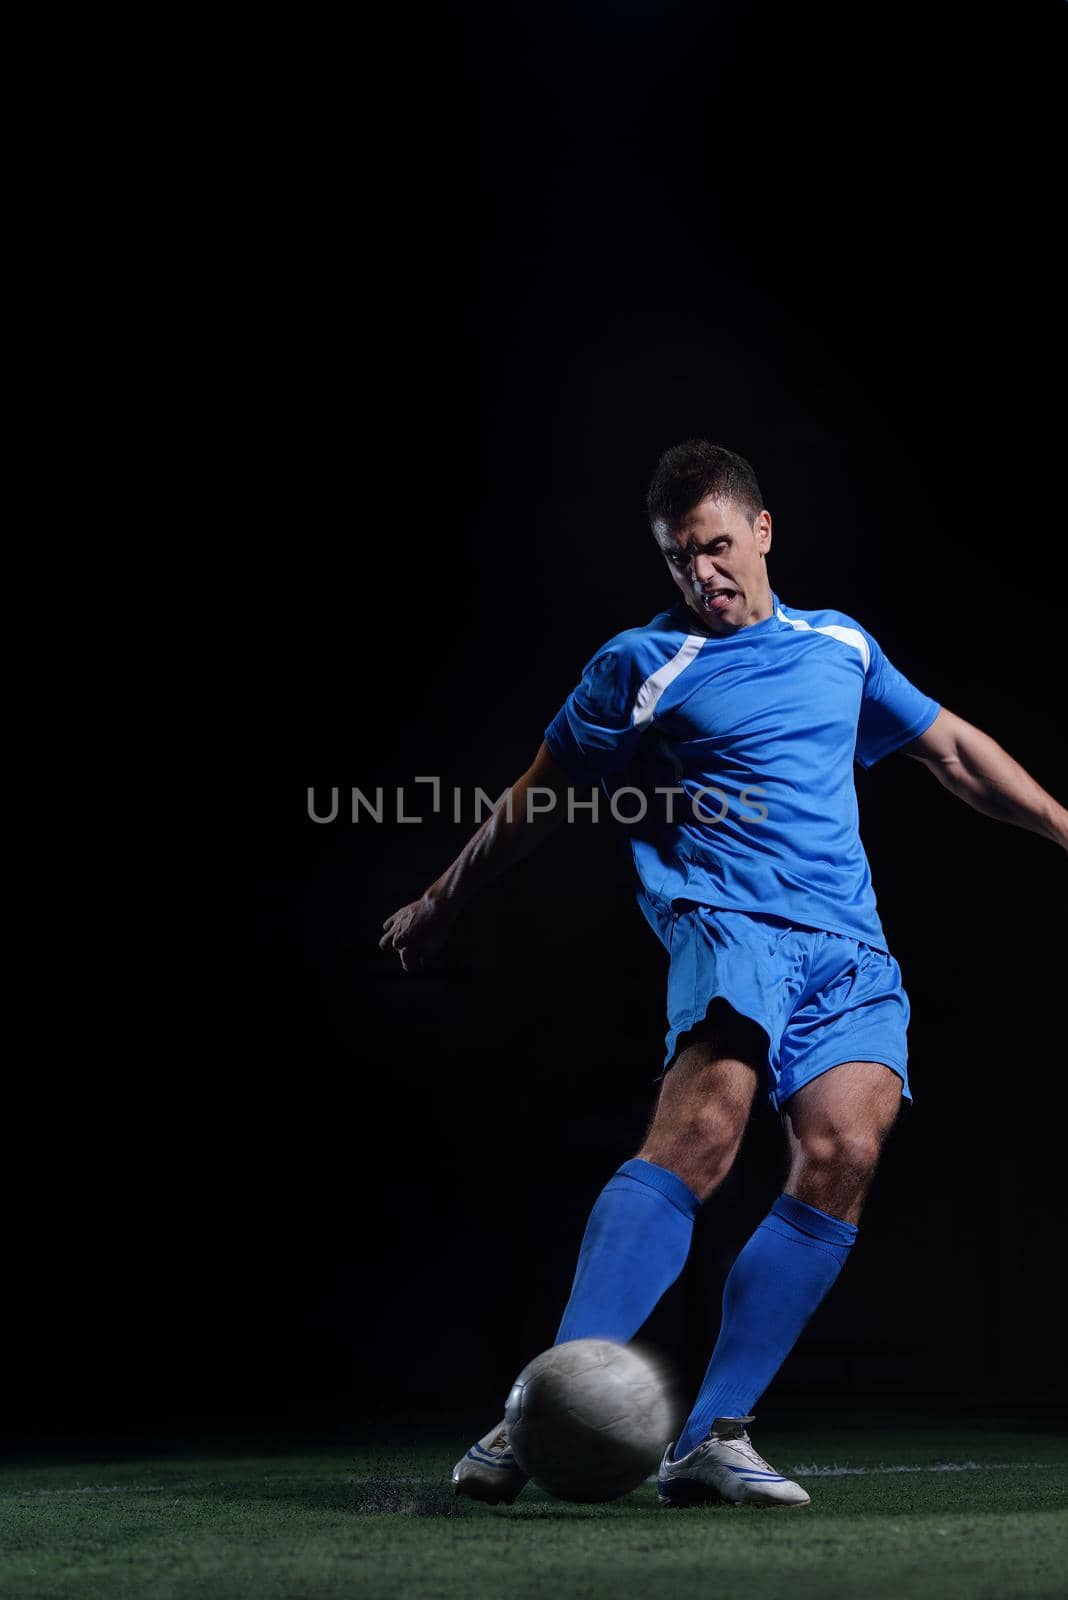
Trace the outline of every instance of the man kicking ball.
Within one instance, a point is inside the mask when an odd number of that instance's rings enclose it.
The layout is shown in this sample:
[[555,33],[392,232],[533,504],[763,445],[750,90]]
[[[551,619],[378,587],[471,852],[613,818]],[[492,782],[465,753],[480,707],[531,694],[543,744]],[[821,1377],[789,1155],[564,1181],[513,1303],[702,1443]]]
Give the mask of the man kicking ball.
[[[719,1500],[748,1505],[802,1506],[810,1497],[757,1454],[746,1431],[754,1408],[847,1260],[881,1150],[909,1090],[906,1039],[910,1005],[882,930],[860,832],[852,763],[867,768],[898,749],[925,763],[948,790],[989,816],[1027,828],[1068,849],[1068,814],[992,739],[913,687],[855,619],[831,609],[798,611],[774,594],[766,570],[773,525],[750,464],[719,445],[693,440],[663,454],[647,495],[652,531],[682,597],[671,608],[602,645],[548,728],[534,761],[452,864],[418,899],[387,918],[382,941],[409,971],[440,945],[459,911],[478,889],[561,825],[572,785],[601,784],[627,818],[642,910],[669,952],[666,1054],[657,1102],[642,1147],[611,1178],[593,1206],[556,1342],[592,1337],[629,1341],[685,1266],[697,1209],[722,1184],[737,1154],[758,1086],[763,1085],[787,1133],[788,1173],[783,1191],[738,1256],[725,1283],[720,1334],[689,1418],[659,1468],[659,1498],[672,1507]],[[486,1501],[512,1503],[525,1482],[501,1422],[469,1449],[452,1473],[456,1491]]]

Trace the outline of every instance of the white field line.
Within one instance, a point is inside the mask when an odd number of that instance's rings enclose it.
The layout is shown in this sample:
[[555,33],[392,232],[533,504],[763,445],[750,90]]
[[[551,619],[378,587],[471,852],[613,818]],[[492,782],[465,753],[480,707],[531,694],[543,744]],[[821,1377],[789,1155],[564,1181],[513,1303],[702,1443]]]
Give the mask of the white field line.
[[[793,1478],[882,1475],[926,1473],[943,1473],[975,1471],[1024,1470],[1043,1470],[1059,1464],[1051,1462],[987,1462],[965,1461],[928,1464],[861,1466],[806,1464],[791,1465],[785,1473]],[[643,1481],[655,1484],[658,1480],[658,1474],[653,1473]]]
[[800,1464],[790,1467],[789,1472],[798,1477],[857,1476],[918,1473],[942,1473],[999,1470],[1025,1470],[1044,1469],[1057,1464],[1048,1462],[979,1462],[975,1461],[953,1462],[947,1461],[929,1464],[862,1466],[854,1467],[839,1465]]

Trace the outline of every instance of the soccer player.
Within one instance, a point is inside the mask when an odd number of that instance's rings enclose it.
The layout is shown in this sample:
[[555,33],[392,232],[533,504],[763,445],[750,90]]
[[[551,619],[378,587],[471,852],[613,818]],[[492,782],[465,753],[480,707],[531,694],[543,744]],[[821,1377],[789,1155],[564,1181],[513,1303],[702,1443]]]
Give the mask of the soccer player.
[[[736,1259],[725,1283],[720,1334],[689,1417],[660,1464],[659,1499],[674,1507],[724,1499],[735,1504],[803,1506],[810,1497],[757,1454],[746,1430],[754,1407],[848,1259],[880,1151],[909,1091],[906,1039],[910,1005],[882,929],[858,824],[853,762],[866,769],[898,749],[924,763],[947,789],[980,811],[1068,846],[1068,814],[996,742],[909,683],[860,622],[833,609],[801,611],[781,601],[768,580],[772,521],[749,463],[720,445],[694,440],[666,451],[656,468],[647,499],[652,531],[681,597],[670,608],[603,644],[548,727],[533,763],[446,871],[418,899],[387,918],[380,947],[395,949],[406,971],[422,965],[476,890],[560,826],[574,786],[601,785],[629,830],[641,909],[669,952],[666,1053],[656,1106],[641,1148],[613,1174],[592,1208],[556,1343],[589,1336],[629,1341],[685,1266],[697,1209],[723,1183],[736,1155],[759,1086],[783,1120],[789,1162],[784,1189]],[[452,1473],[456,1491],[493,1503],[514,1501],[525,1482],[501,1422],[467,1451]]]

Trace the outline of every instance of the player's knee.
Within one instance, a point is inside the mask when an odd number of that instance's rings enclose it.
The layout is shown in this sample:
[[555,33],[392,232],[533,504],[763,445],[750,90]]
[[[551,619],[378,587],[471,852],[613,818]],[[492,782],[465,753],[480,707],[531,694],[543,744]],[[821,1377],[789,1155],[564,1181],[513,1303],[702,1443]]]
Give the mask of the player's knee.
[[865,1130],[846,1130],[830,1128],[808,1132],[800,1140],[800,1156],[803,1167],[813,1176],[824,1174],[838,1178],[854,1177],[862,1180],[870,1177],[878,1163],[880,1152],[880,1141],[876,1135]]

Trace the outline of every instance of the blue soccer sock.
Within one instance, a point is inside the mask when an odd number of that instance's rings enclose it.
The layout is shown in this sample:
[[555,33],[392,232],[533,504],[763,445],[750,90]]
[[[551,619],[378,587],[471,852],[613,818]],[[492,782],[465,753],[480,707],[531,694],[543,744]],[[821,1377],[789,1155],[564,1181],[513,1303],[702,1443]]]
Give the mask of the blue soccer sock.
[[689,1251],[695,1216],[701,1201],[674,1172],[640,1158],[627,1160],[608,1182],[595,1203],[584,1234],[573,1286],[554,1344],[580,1338],[599,1337],[626,1342],[636,1333],[663,1294],[681,1273]]
[[686,1454],[707,1436],[716,1417],[746,1417],[782,1365],[804,1327],[836,1279],[857,1236],[858,1228],[788,1195],[781,1195],[739,1254],[725,1283],[720,1334],[694,1407],[674,1450],[675,1460]]

